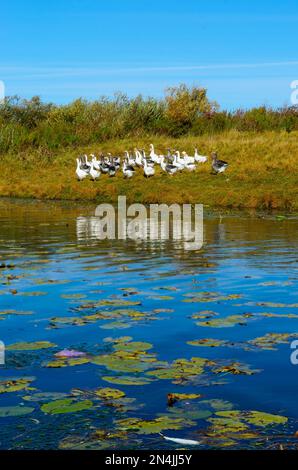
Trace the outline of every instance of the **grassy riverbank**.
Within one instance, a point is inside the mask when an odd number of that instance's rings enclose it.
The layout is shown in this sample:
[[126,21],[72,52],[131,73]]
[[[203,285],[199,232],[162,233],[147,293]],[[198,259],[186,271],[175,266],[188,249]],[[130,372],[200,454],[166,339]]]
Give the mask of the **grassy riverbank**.
[[[66,148],[48,156],[37,150],[27,150],[19,153],[2,155],[0,165],[0,196],[46,199],[116,201],[118,195],[126,195],[130,202],[201,203],[213,207],[298,210],[298,130],[290,133],[283,131],[256,133],[246,133],[233,130],[228,132],[210,136],[172,138],[163,136],[146,137],[114,140],[74,149]],[[221,158],[230,162],[226,174],[214,176],[210,174],[210,162],[199,166],[195,173],[182,173],[171,177],[158,170],[153,178],[146,180],[141,171],[131,180],[125,180],[120,171],[114,179],[102,174],[99,181],[77,181],[75,175],[75,158],[82,153],[109,151],[115,154],[135,146],[147,148],[150,142],[154,142],[157,152],[164,152],[167,147],[183,149],[192,154],[194,145],[198,146],[200,153],[209,155],[213,149],[217,149]]]

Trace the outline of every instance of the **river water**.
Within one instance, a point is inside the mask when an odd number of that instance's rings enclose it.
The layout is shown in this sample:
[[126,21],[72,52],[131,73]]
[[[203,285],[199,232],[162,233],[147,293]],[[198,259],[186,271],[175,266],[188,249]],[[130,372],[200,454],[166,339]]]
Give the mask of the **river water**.
[[0,352],[4,364],[0,365],[0,449],[175,449],[188,447],[163,437],[198,440],[197,448],[215,448],[242,449],[296,447],[295,433],[298,429],[298,409],[296,401],[298,386],[298,365],[293,364],[295,350],[289,347],[298,335],[298,266],[297,239],[298,219],[293,216],[283,217],[273,214],[204,214],[204,246],[196,251],[185,250],[183,243],[158,240],[151,242],[129,241],[100,241],[93,237],[92,223],[95,205],[68,203],[0,200],[0,337],[4,350]]

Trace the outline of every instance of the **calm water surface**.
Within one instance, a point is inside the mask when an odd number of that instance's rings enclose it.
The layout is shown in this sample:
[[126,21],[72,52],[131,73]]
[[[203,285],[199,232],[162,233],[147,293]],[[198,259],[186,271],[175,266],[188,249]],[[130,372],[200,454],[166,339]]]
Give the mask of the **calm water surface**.
[[[5,365],[0,366],[0,449],[84,448],[107,449],[144,448],[148,449],[181,448],[181,444],[165,440],[158,432],[170,437],[199,440],[199,448],[275,448],[281,445],[296,448],[294,433],[298,428],[298,410],[296,396],[298,388],[298,366],[292,365],[290,343],[298,334],[298,268],[297,237],[298,221],[294,216],[283,219],[270,214],[260,217],[249,215],[206,215],[204,222],[204,247],[197,252],[185,251],[181,245],[170,242],[100,242],[93,238],[89,218],[96,207],[61,203],[20,202],[1,200],[0,208],[0,338],[6,346]],[[174,403],[166,401],[168,393],[178,394]]]

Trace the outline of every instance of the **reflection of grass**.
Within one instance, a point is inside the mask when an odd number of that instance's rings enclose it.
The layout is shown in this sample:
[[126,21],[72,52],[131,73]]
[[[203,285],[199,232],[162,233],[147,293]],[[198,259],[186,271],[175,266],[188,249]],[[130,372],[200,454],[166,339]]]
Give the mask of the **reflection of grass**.
[[[36,152],[3,157],[0,166],[0,195],[52,199],[116,201],[118,195],[126,195],[129,202],[154,203],[158,202],[173,203],[203,203],[214,207],[288,209],[298,209],[297,161],[298,145],[297,132],[288,133],[282,132],[268,132],[260,134],[231,132],[215,136],[187,137],[177,139],[162,137],[147,137],[134,142],[129,139],[108,142],[78,149],[68,149],[58,154],[50,160]],[[125,180],[121,172],[114,178],[109,178],[103,174],[98,182],[89,181],[77,182],[75,175],[75,158],[82,153],[111,151],[115,154],[121,153],[126,149],[130,149],[135,145],[147,148],[152,140],[158,153],[164,153],[167,147],[184,149],[191,154],[196,144],[200,153],[209,155],[213,149],[217,149],[220,157],[230,163],[226,174],[214,176],[210,174],[210,163],[199,166],[195,173],[182,173],[171,177],[158,170],[153,178],[146,180],[141,171],[130,181]]]

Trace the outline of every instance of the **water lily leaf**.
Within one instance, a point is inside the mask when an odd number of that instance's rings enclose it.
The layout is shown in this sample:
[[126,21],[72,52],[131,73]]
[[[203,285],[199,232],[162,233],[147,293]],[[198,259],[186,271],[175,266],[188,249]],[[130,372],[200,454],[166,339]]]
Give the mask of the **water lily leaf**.
[[159,313],[170,313],[174,312],[174,310],[169,308],[156,308],[158,309],[154,309],[153,312],[158,314]]
[[150,434],[159,433],[164,430],[169,429],[181,429],[188,426],[194,426],[196,423],[193,421],[183,418],[170,417],[165,415],[151,420],[142,420],[138,418],[129,418],[118,420],[116,420],[116,426],[121,430],[127,431],[131,431],[135,432],[139,434]]
[[113,377],[108,376],[104,376],[100,378],[107,382],[108,382],[120,385],[124,385],[133,386],[150,384],[152,381],[152,379],[142,377],[124,376],[116,376],[118,377],[112,376]]
[[31,382],[35,380],[35,377],[21,377],[17,378],[9,378],[0,381],[0,394],[2,393],[13,392],[23,390],[27,390],[30,386]]
[[155,354],[149,354],[145,351],[134,351],[124,350],[120,349],[122,350],[117,350],[110,354],[105,354],[98,356],[94,356],[91,361],[92,363],[105,366],[107,369],[116,371],[129,372],[141,372],[151,367],[152,367],[152,363],[158,364]]
[[221,417],[232,419],[236,418],[244,421],[247,423],[257,426],[263,427],[276,424],[285,424],[288,420],[288,418],[284,416],[278,415],[257,411],[244,411],[233,410],[229,411],[220,411],[215,414]]
[[69,280],[61,280],[43,279],[34,279],[35,284],[38,285],[61,285],[66,284],[72,282]]
[[61,298],[70,299],[81,299],[86,298],[86,295],[84,294],[61,294]]
[[48,341],[38,341],[34,342],[21,342],[12,344],[7,346],[6,349],[9,350],[16,350],[20,351],[33,350],[37,350],[51,348],[56,347],[57,345]]
[[219,315],[218,313],[211,310],[204,310],[197,313],[192,314],[191,317],[193,319],[208,319]]
[[203,396],[201,394],[189,393],[179,393],[175,392],[177,393],[170,393],[167,395],[168,399],[168,402],[174,400],[191,400],[199,398]]
[[110,399],[116,399],[121,398],[125,396],[125,393],[122,391],[117,389],[111,388],[102,388],[97,390],[96,389],[95,394],[100,398],[109,400]]
[[2,316],[13,315],[31,315],[34,313],[31,311],[19,311],[12,309],[8,310],[6,310],[0,311],[0,319]]
[[118,344],[121,343],[125,343],[131,341],[133,338],[129,336],[124,336],[116,338],[108,337],[104,338],[103,341],[105,342]]
[[217,366],[212,369],[213,372],[217,374],[224,373],[230,373],[234,375],[252,375],[260,371],[256,369],[249,369],[251,368],[247,365],[236,362],[230,362],[232,363],[221,366],[217,367]]
[[27,395],[21,398],[26,401],[39,402],[51,400],[55,400],[62,399],[68,396],[68,394],[60,392],[39,392],[31,395]]
[[43,296],[48,294],[47,292],[41,291],[33,291],[29,292],[18,292],[18,295],[26,296],[30,297],[28,296]]
[[174,298],[174,297],[166,295],[153,295],[155,296],[151,295],[153,296],[148,296],[149,299],[158,300],[164,300],[162,301],[169,300],[173,300]]
[[53,368],[58,368],[71,366],[75,366],[85,364],[90,362],[90,359],[83,357],[66,358],[60,357],[60,358],[52,360],[53,361],[44,362],[43,365],[44,367]]
[[284,416],[271,414],[263,412],[257,411],[251,411],[245,414],[245,419],[247,422],[256,426],[260,426],[262,427],[270,425],[279,424],[285,424],[288,420],[288,418]]
[[108,323],[104,325],[101,325],[100,328],[105,329],[127,329],[131,327],[132,325],[128,323],[122,322],[118,321],[120,322],[114,322]]
[[232,403],[228,401],[219,399],[211,399],[209,400],[204,400],[200,401],[200,406],[206,406],[210,407],[215,410],[218,411],[230,410],[234,407]]
[[248,341],[248,344],[252,345],[259,348],[266,350],[275,350],[278,348],[274,347],[278,344],[287,344],[290,340],[290,339],[294,338],[298,336],[298,333],[268,333],[262,337],[258,337],[254,339]]
[[212,423],[212,428],[208,431],[213,435],[223,435],[227,434],[231,435],[235,434],[236,439],[238,433],[245,431],[249,429],[249,427],[246,423],[235,417],[231,418],[230,416],[226,418],[222,417],[220,418],[209,418],[206,420]]
[[31,407],[19,406],[8,406],[6,407],[0,407],[0,418],[9,417],[16,417],[26,415],[32,413],[35,409]]
[[206,303],[211,302],[216,302],[227,301],[241,298],[242,294],[221,295],[217,293],[207,292],[198,292],[200,293],[189,294],[185,294],[185,296],[190,298],[183,299],[183,302],[196,303],[202,302]]
[[194,357],[189,360],[185,359],[177,359],[171,364],[146,372],[147,375],[153,376],[159,379],[164,379],[173,380],[173,383],[179,383],[187,380],[193,377],[195,377],[203,373],[205,365],[210,362],[208,359],[196,357]]
[[125,343],[121,342],[120,344],[117,343],[113,346],[115,350],[127,351],[136,352],[141,351],[145,351],[150,349],[154,346],[153,345],[147,342],[140,342],[134,341],[136,342],[129,342]]
[[232,327],[236,325],[246,325],[249,318],[253,316],[252,314],[245,314],[241,315],[233,315],[223,318],[217,318],[205,321],[202,321],[195,323],[200,326],[217,328],[228,327]]
[[77,412],[89,409],[93,406],[93,402],[90,400],[76,401],[70,398],[66,398],[64,399],[52,401],[41,406],[42,411],[47,414],[57,414],[70,413]]
[[217,347],[222,346],[226,344],[226,341],[222,340],[215,339],[209,338],[203,338],[203,339],[188,341],[187,340],[187,344],[194,346]]

